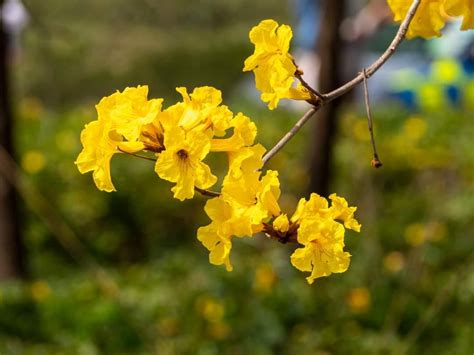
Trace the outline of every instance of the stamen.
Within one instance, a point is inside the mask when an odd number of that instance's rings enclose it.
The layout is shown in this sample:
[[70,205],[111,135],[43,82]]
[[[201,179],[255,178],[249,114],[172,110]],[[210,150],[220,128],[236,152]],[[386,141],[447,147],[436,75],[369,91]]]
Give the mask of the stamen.
[[177,152],[178,157],[182,160],[186,160],[188,157],[188,152],[186,150],[182,149]]

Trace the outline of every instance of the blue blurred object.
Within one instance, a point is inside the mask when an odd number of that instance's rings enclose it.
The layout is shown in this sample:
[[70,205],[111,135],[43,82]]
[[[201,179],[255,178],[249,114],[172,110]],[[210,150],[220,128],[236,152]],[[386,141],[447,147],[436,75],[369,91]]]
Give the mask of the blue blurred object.
[[309,50],[314,49],[316,45],[319,34],[320,18],[320,2],[316,0],[297,0],[296,9],[297,23],[295,33],[295,43],[298,47]]
[[399,69],[392,72],[389,77],[388,96],[401,102],[410,109],[427,110],[438,110],[447,105],[455,107],[462,107],[470,110],[474,108],[474,34],[468,31],[464,32],[459,31],[457,23],[452,23],[446,30],[441,38],[434,41],[427,42],[429,52],[434,57],[432,61],[417,66],[413,66],[409,69]]

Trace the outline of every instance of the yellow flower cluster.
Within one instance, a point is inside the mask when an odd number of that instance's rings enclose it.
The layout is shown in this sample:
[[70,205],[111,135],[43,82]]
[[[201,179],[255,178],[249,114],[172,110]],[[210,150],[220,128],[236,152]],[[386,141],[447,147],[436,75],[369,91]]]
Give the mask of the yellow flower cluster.
[[[162,111],[162,99],[147,100],[148,86],[140,86],[136,88],[129,88],[102,99],[97,106],[98,119],[86,125],[80,137],[84,148],[75,162],[81,174],[92,171],[94,181],[99,189],[108,192],[115,190],[110,173],[110,161],[113,155],[121,152],[133,154],[143,150],[154,153],[157,158],[155,171],[163,179],[176,184],[172,189],[175,198],[182,200],[192,198],[196,188],[207,189],[216,183],[217,179],[211,172],[210,168],[203,161],[210,151],[232,151],[252,144],[256,134],[255,124],[247,117],[240,113],[234,116],[227,106],[222,105],[221,91],[211,87],[198,87],[189,95],[184,87],[176,90],[184,97],[182,101]],[[232,128],[234,132],[231,137],[218,139]]]
[[295,79],[298,69],[289,51],[290,42],[292,38],[292,29],[287,25],[283,25],[279,26],[277,22],[269,19],[261,21],[258,26],[253,27],[249,35],[250,40],[255,46],[255,50],[253,54],[245,60],[243,71],[253,71],[255,76],[256,84],[257,89],[261,92],[261,100],[268,103],[268,107],[272,110],[276,108],[280,99],[307,100],[312,99],[312,94],[299,83],[295,87]]
[[[231,172],[224,180],[221,196],[208,201],[205,210],[212,222],[207,226],[198,229],[198,238],[210,252],[209,259],[212,264],[225,265],[228,271],[233,270],[230,261],[231,241],[232,237],[250,237],[257,233],[262,232],[284,243],[291,241],[299,243],[302,247],[295,250],[291,257],[291,262],[298,270],[312,273],[306,280],[311,284],[316,278],[328,276],[332,274],[345,272],[349,266],[350,254],[344,251],[344,236],[346,228],[359,232],[361,226],[354,217],[356,207],[349,207],[345,199],[334,194],[329,197],[332,202],[330,207],[325,198],[313,193],[309,200],[301,199],[294,214],[290,219],[282,213],[278,203],[280,188],[277,171],[269,171],[262,178],[260,172],[248,168],[258,166],[262,152],[258,144],[251,155],[246,155],[248,160],[244,165],[242,159],[235,160],[231,169],[239,172],[236,178]],[[273,223],[269,222],[273,217]]]
[[[208,200],[204,208],[212,223],[198,229],[197,238],[208,249],[210,263],[225,266],[228,271],[232,270],[230,259],[233,238],[251,237],[261,232],[283,243],[294,242],[301,246],[291,255],[291,262],[298,270],[312,272],[307,279],[310,284],[316,278],[346,271],[351,255],[343,250],[345,229],[360,230],[360,226],[354,218],[355,207],[349,207],[345,199],[334,194],[330,196],[331,206],[325,198],[312,194],[309,200],[302,199],[291,219],[282,212],[278,202],[280,195],[278,172],[270,170],[263,172],[263,157],[267,149],[255,143],[257,128],[250,118],[241,113],[235,115],[222,102],[221,92],[213,87],[197,87],[190,94],[185,87],[176,88],[182,97],[181,101],[167,108],[163,108],[163,98],[148,99],[148,86],[137,86],[105,97],[96,106],[98,118],[86,125],[81,134],[82,149],[75,163],[81,173],[92,172],[94,181],[99,190],[110,192],[115,190],[111,177],[110,164],[113,155],[123,153],[134,155],[142,151],[140,157],[156,161],[154,170],[159,177],[175,184],[171,189],[176,199],[183,200],[193,198],[196,191],[217,197]],[[257,88],[262,91],[262,100],[268,103],[270,109],[275,108],[281,98],[313,101],[313,95],[300,84],[295,87],[295,81],[301,74],[288,51],[292,33],[291,28],[285,25],[279,26],[274,20],[265,20],[251,30],[250,39],[256,46],[254,54],[245,61],[245,71],[253,70],[256,76]],[[228,170],[218,194],[206,190],[217,183],[217,178],[204,161],[211,152],[226,153],[228,160]]]
[[258,144],[252,147],[245,147],[229,154],[229,171],[223,182],[221,196],[210,200],[206,203],[205,210],[212,222],[207,226],[198,229],[198,238],[210,252],[209,262],[216,265],[226,265],[227,270],[231,272],[232,268],[229,259],[230,251],[232,246],[231,237],[250,237],[264,229],[263,222],[280,213],[280,208],[277,202],[280,195],[280,185],[277,172],[269,170],[262,178],[260,170],[263,165],[262,157],[265,151],[264,147]]
[[[474,29],[474,0],[424,0],[421,3],[409,27],[407,34],[407,38],[413,38],[419,36],[424,38],[439,37],[441,34],[441,30],[450,16],[463,16],[462,30]],[[395,21],[402,21],[405,17],[414,0],[387,0],[389,5],[393,12]]]
[[[199,228],[197,238],[210,252],[209,259],[212,264],[225,265],[228,271],[232,270],[230,255],[233,237],[250,237],[263,231],[283,242],[293,241],[303,245],[291,257],[292,264],[300,270],[313,272],[307,280],[311,283],[315,278],[347,270],[350,254],[344,251],[344,227],[359,231],[360,226],[353,216],[355,208],[349,207],[343,198],[331,195],[332,204],[329,208],[327,200],[313,193],[309,201],[302,199],[291,221],[281,211],[278,201],[280,194],[280,185],[277,171],[268,170],[264,175],[261,171],[265,149],[261,144],[254,144],[257,133],[256,125],[242,113],[235,115],[223,104],[220,91],[211,87],[196,88],[190,95],[185,88],[177,88],[184,100],[162,110],[163,99],[147,99],[148,89],[145,85],[115,93],[102,99],[97,106],[98,119],[86,125],[81,135],[83,149],[75,162],[81,174],[92,171],[94,181],[100,190],[115,191],[110,174],[110,161],[113,155],[119,153],[135,154],[140,151],[150,152],[156,156],[155,172],[163,179],[175,183],[172,189],[175,198],[182,200],[194,197],[195,188],[206,189],[214,185],[217,179],[203,161],[210,152],[227,152],[229,164],[227,174],[224,178],[219,196],[207,201],[205,211],[212,221],[209,225]],[[344,226],[336,221],[344,222]]]
[[308,201],[301,199],[298,205],[295,213],[290,222],[297,225],[297,242],[304,246],[295,250],[291,257],[291,262],[298,270],[311,272],[311,275],[306,280],[311,284],[317,278],[331,275],[333,273],[341,273],[346,271],[349,265],[350,259],[350,254],[344,251],[344,240],[345,228],[360,232],[361,226],[354,217],[354,213],[357,207],[349,207],[347,201],[343,198],[333,194],[329,196],[332,203],[328,207],[328,202],[325,198],[313,193]]

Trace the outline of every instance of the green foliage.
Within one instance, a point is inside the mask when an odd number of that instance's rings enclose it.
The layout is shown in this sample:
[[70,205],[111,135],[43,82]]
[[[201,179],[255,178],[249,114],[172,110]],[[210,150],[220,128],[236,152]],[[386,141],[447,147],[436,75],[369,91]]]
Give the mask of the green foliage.
[[[85,108],[55,113],[44,111],[36,100],[24,100],[19,108],[18,139],[23,167],[52,204],[73,227],[92,255],[106,268],[114,283],[107,286],[77,266],[35,214],[25,207],[24,222],[34,282],[1,287],[0,347],[13,353],[59,353],[67,349],[70,353],[111,354],[126,352],[172,354],[194,351],[201,354],[229,352],[263,354],[280,353],[376,353],[401,350],[415,323],[424,316],[437,294],[458,274],[461,278],[449,288],[447,300],[435,313],[411,349],[413,353],[428,349],[437,353],[462,353],[472,347],[472,321],[469,310],[474,294],[474,286],[468,261],[473,239],[472,158],[467,140],[472,134],[472,125],[465,112],[446,112],[441,115],[413,116],[398,109],[376,110],[376,133],[385,167],[376,171],[369,168],[370,150],[365,119],[353,114],[341,114],[341,129],[336,152],[336,178],[333,189],[344,194],[351,203],[360,206],[358,216],[364,227],[361,235],[348,234],[348,248],[353,255],[351,268],[346,273],[319,280],[311,287],[289,263],[290,246],[283,246],[259,236],[251,240],[239,240],[231,255],[236,269],[231,273],[208,264],[207,253],[195,239],[196,228],[207,223],[202,208],[204,197],[182,203],[172,200],[168,184],[156,178],[151,163],[123,155],[113,160],[118,193],[109,194],[96,191],[90,177],[78,174],[72,162],[80,149],[77,131],[94,114]],[[308,179],[304,159],[308,129],[271,162],[282,173],[283,185],[292,189],[282,192],[283,208],[291,212]],[[230,106],[243,110],[257,120],[262,141],[267,145],[277,140],[297,114],[282,110],[272,113],[237,100]],[[24,158],[33,150],[44,155],[45,165],[36,172],[34,161]]]

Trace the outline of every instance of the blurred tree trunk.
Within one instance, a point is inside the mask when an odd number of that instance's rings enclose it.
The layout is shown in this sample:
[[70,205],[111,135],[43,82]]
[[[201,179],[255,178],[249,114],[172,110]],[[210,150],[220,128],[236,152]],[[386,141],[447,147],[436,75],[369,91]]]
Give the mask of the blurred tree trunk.
[[[342,46],[339,30],[345,13],[346,5],[346,0],[322,0],[321,25],[318,47],[318,51],[321,62],[321,68],[319,76],[319,92],[327,92],[336,88],[341,82]],[[326,105],[319,111],[315,120],[313,137],[314,137],[313,143],[311,148],[310,183],[310,191],[319,193],[324,196],[328,195],[330,176],[331,178],[331,161],[333,150],[333,143],[337,126],[337,112],[342,99],[338,99]]]
[[[13,186],[6,181],[5,177],[0,176],[0,280],[22,277],[25,273],[23,258],[23,254],[16,201],[17,197]],[[12,120],[9,98],[8,56],[8,37],[4,30],[1,13],[0,14],[0,146],[6,150],[10,155],[13,155]],[[0,9],[4,1],[0,0]]]

